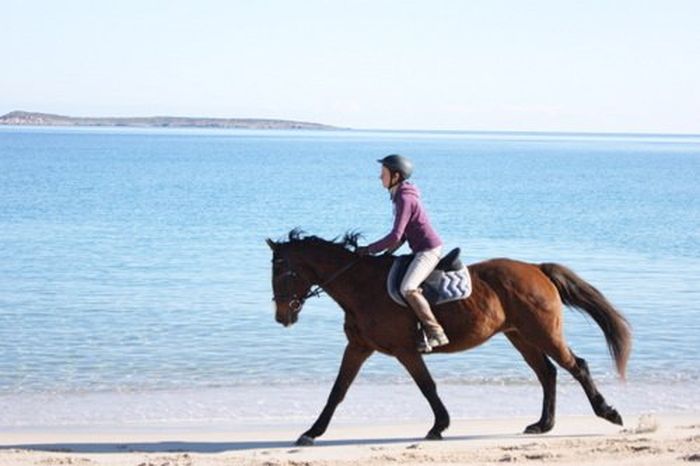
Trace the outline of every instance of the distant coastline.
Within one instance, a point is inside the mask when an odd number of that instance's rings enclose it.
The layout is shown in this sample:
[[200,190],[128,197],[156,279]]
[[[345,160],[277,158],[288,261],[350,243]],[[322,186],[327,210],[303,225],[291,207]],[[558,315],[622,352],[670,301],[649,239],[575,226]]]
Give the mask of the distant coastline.
[[391,128],[358,128],[340,127],[318,123],[292,120],[244,118],[175,117],[171,116],[133,117],[76,117],[36,112],[12,111],[0,117],[0,126],[70,127],[155,128],[199,128],[206,129],[299,130],[344,131],[375,133],[455,135],[514,137],[566,137],[585,138],[589,137],[622,138],[688,138],[694,142],[700,137],[700,133],[637,132],[633,131],[623,132],[560,130],[467,129],[430,129],[408,128],[403,129]]
[[336,130],[340,128],[318,123],[287,120],[270,119],[208,118],[159,116],[149,117],[75,117],[43,113],[20,111],[13,111],[0,117],[0,125],[27,126],[83,126],[116,127],[173,128],[214,128],[237,129],[299,129],[322,130]]

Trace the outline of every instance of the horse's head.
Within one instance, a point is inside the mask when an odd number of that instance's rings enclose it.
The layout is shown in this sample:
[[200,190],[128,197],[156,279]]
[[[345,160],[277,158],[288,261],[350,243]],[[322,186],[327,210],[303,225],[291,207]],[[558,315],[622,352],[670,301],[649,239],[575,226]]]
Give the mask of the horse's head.
[[310,271],[300,260],[298,256],[290,247],[289,243],[277,243],[267,238],[267,243],[273,252],[272,267],[272,277],[273,299],[276,311],[275,316],[276,321],[285,326],[293,325],[297,320],[305,301],[309,296],[313,282],[309,279]]
[[267,239],[267,243],[273,252],[272,282],[273,294],[276,310],[276,320],[287,327],[296,322],[306,299],[312,296],[318,296],[338,278],[359,261],[360,257],[353,251],[357,248],[358,233],[349,233],[340,241],[329,241],[313,236],[305,236],[298,228],[289,232],[289,240],[285,242],[277,242]]

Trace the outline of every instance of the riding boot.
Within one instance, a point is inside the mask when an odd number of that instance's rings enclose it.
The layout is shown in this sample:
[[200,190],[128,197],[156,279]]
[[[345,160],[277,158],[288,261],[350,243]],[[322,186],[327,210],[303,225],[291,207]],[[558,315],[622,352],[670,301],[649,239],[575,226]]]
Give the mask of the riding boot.
[[441,325],[439,324],[431,310],[428,302],[419,290],[413,290],[406,293],[405,298],[409,305],[413,309],[421,323],[426,333],[426,337],[423,342],[419,342],[418,348],[422,352],[430,352],[435,347],[445,345],[450,343]]

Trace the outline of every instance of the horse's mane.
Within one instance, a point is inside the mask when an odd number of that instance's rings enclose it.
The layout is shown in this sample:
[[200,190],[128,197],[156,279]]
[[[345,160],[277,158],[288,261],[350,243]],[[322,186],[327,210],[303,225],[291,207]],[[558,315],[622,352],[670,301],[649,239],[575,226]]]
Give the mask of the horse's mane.
[[356,231],[350,231],[346,232],[342,239],[335,238],[329,241],[314,235],[308,235],[302,230],[298,228],[295,228],[288,233],[288,244],[309,244],[313,245],[326,246],[330,245],[353,252],[357,249],[359,238],[363,235]]

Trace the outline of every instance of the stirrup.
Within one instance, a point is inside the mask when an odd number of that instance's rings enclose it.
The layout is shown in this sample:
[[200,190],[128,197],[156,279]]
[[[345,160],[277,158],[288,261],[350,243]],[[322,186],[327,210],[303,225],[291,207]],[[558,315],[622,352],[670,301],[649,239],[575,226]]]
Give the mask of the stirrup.
[[429,342],[429,340],[425,332],[421,329],[419,331],[422,338],[418,341],[417,345],[417,349],[420,353],[424,353],[424,354],[432,352],[432,347]]

